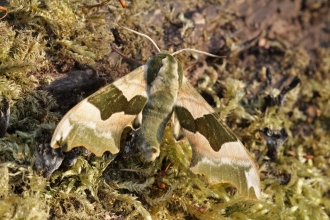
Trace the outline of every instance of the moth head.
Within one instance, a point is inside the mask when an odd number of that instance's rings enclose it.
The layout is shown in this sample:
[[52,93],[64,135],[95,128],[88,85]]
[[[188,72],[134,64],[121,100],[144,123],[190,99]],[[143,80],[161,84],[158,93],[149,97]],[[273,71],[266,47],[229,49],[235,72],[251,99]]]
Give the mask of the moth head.
[[181,63],[167,51],[162,51],[151,58],[150,58],[146,64],[147,68],[147,84],[150,85],[156,78],[161,69],[165,70],[164,69],[163,67],[164,65],[164,60],[167,64],[167,71],[177,72],[179,77],[180,87],[182,82],[183,74],[183,69]]

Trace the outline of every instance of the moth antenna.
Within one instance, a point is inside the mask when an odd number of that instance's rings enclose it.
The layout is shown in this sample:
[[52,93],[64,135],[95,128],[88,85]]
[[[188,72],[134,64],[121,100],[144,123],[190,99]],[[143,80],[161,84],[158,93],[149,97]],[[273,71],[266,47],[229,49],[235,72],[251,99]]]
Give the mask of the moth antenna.
[[111,49],[117,53],[125,60],[130,63],[134,64],[138,64],[136,65],[141,66],[142,64],[138,61],[132,58],[128,57],[118,50],[116,47],[112,46],[111,45]]
[[146,38],[152,42],[152,43],[156,48],[159,53],[160,51],[160,50],[156,43],[151,39],[148,35],[144,34],[141,33],[126,27],[122,26],[121,27],[136,34]]
[[189,48],[184,48],[186,49],[182,49],[171,54],[173,56],[180,53],[184,51],[189,51],[198,53],[206,55],[211,57],[222,58],[227,57],[225,56],[219,56],[206,52],[195,49]]
[[126,5],[125,0],[119,0],[119,1],[123,8],[126,8]]
[[8,9],[4,7],[0,6],[0,11],[2,11],[6,14],[4,15],[0,18],[0,20],[1,20],[6,17],[8,13]]

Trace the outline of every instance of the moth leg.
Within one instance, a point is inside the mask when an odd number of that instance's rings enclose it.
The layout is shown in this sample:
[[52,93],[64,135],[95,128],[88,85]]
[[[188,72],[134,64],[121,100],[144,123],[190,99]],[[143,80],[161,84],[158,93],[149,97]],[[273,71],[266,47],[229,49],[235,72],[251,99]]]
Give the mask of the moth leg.
[[185,137],[184,132],[177,117],[176,116],[175,111],[172,116],[172,122],[174,126],[174,136],[177,141],[183,139]]
[[132,123],[132,127],[135,129],[139,128],[140,126],[141,128],[142,120],[142,110],[133,121]]

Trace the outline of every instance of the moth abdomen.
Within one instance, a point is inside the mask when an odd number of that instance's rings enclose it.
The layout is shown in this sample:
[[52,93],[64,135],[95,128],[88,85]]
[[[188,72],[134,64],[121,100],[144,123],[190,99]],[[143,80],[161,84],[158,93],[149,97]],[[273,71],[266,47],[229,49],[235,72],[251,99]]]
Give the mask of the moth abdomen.
[[142,112],[142,122],[137,144],[139,148],[144,156],[148,161],[152,161],[156,159],[159,155],[159,148],[164,132],[166,125],[172,114],[173,104],[175,103],[169,103],[169,106],[165,105],[161,102],[148,102],[144,108]]
[[[174,105],[177,99],[178,92],[180,88],[180,77],[178,71],[178,61],[168,53],[164,52],[150,59],[147,65],[146,71],[148,82],[147,95],[148,93],[148,100],[142,111],[142,124],[138,141],[138,146],[145,158],[150,161],[155,160],[159,155],[159,148],[163,135],[165,127],[172,114]],[[155,77],[155,72],[157,73]]]

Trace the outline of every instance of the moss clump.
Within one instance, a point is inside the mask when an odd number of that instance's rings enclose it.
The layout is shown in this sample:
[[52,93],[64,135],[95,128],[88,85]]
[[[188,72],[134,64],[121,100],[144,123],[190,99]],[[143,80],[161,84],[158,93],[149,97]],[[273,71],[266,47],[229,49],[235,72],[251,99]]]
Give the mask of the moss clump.
[[113,38],[105,19],[104,13],[85,9],[84,4],[96,3],[92,1],[81,1],[74,3],[66,1],[34,1],[10,0],[6,6],[9,12],[6,18],[0,21],[0,95],[7,97],[10,101],[11,107],[10,125],[7,133],[0,141],[0,159],[1,175],[5,178],[1,178],[1,191],[0,198],[1,208],[0,213],[1,219],[45,219],[51,215],[53,203],[52,192],[49,187],[49,182],[34,171],[34,152],[37,145],[48,142],[56,122],[59,118],[59,114],[52,111],[56,106],[56,102],[47,92],[37,89],[41,83],[48,82],[61,66],[70,63],[88,66],[97,71],[96,61],[101,59],[111,51],[109,43]]

